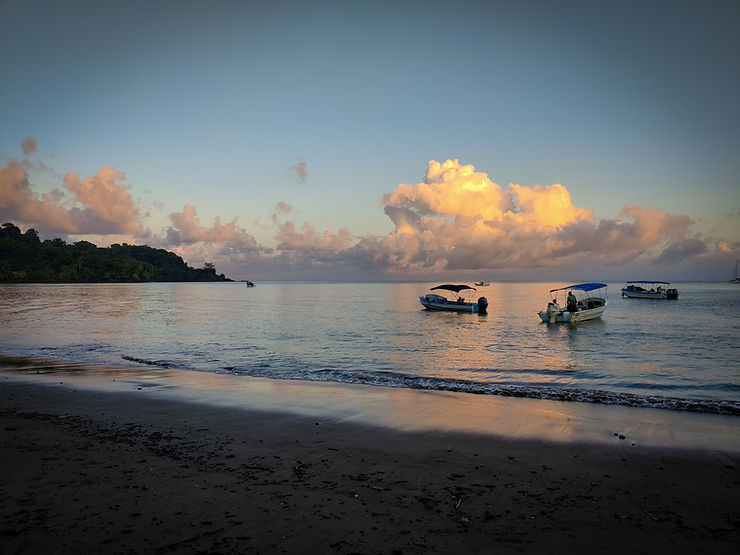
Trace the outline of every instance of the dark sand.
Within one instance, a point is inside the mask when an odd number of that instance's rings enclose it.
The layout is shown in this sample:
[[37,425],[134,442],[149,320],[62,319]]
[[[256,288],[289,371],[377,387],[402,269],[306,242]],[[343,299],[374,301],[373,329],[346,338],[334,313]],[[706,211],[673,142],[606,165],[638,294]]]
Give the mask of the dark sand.
[[629,438],[612,442],[549,442],[446,431],[402,431],[364,425],[348,420],[174,400],[134,388],[130,391],[93,390],[60,384],[71,376],[43,381],[17,370],[45,367],[37,359],[0,355],[0,553],[511,553],[740,553],[740,478],[734,449],[683,449],[634,445]]

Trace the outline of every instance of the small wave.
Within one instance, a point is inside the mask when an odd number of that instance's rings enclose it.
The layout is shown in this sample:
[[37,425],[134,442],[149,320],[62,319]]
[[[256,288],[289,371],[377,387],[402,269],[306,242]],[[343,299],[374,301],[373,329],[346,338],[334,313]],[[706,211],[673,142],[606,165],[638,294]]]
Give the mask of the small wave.
[[146,365],[151,366],[162,368],[170,368],[174,365],[171,362],[162,360],[156,361],[145,359],[124,355],[122,355],[121,358],[128,361]]
[[377,386],[458,392],[463,393],[561,401],[660,409],[740,416],[740,402],[726,400],[690,399],[599,390],[529,385],[525,386],[492,384],[460,380],[412,376],[389,372],[351,372],[339,370],[320,370],[316,371],[279,373],[271,372],[238,370],[234,369],[235,374],[285,379],[346,383]]

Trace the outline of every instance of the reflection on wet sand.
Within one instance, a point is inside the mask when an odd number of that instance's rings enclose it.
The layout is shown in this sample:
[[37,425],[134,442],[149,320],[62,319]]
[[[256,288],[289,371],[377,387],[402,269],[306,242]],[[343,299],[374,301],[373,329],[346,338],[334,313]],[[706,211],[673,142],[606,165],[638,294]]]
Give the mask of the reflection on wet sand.
[[[0,358],[0,374],[6,380],[32,381],[71,388],[125,392],[224,407],[290,413],[318,418],[361,423],[406,431],[440,430],[521,439],[541,439],[554,442],[586,442],[615,444],[623,448],[631,446],[654,446],[711,449],[719,444],[727,451],[740,452],[734,417],[551,401],[355,385],[255,378],[181,370],[138,369],[80,364],[39,358],[2,354]],[[627,438],[620,440],[616,433]]]

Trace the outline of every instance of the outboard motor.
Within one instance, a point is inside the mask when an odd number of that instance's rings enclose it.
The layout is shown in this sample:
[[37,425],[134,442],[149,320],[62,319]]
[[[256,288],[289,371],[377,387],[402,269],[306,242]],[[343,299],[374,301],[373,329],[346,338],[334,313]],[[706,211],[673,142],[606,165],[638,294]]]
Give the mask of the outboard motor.
[[558,304],[554,302],[548,302],[547,312],[548,316],[549,323],[556,323],[556,318],[558,314],[561,310]]
[[486,314],[487,312],[488,302],[486,298],[487,297],[480,297],[477,302],[478,309],[478,313],[481,314]]

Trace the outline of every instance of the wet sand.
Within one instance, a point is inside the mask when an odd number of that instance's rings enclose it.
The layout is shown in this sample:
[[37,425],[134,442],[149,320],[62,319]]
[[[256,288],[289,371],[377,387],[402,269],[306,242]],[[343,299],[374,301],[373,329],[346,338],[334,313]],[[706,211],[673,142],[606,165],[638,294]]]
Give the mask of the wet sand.
[[[657,447],[616,437],[609,441],[551,441],[440,429],[400,430],[339,416],[328,407],[337,390],[324,388],[326,411],[289,411],[255,401],[244,405],[205,403],[165,393],[186,388],[169,385],[157,394],[146,389],[146,379],[126,382],[127,390],[110,388],[97,376],[98,389],[73,378],[75,364],[58,365],[56,373],[36,358],[0,356],[0,539],[3,553],[459,553],[664,552],[685,553],[736,553],[740,544],[740,478],[735,444],[704,448]],[[306,396],[320,398],[319,390],[306,388]],[[26,373],[34,368],[45,373],[36,376]]]

